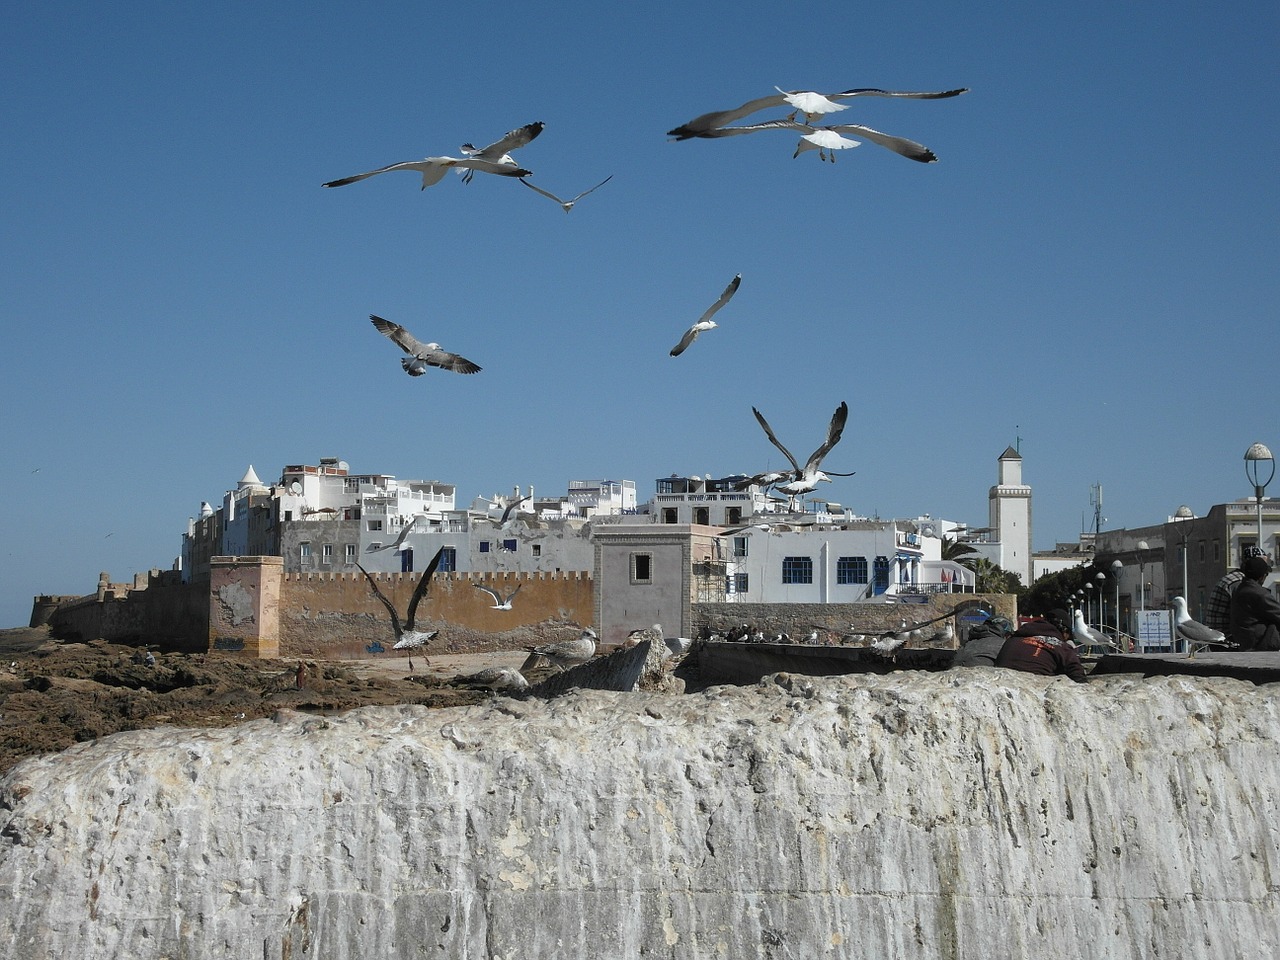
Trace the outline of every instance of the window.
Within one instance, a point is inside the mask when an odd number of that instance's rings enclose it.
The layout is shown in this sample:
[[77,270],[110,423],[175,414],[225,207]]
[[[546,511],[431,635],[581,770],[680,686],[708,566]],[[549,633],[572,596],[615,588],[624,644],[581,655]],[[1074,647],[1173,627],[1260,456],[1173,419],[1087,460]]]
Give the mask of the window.
[[631,582],[635,584],[652,583],[652,555],[647,553],[633,553],[630,557],[631,565]]
[[513,553],[517,551],[518,543],[516,539],[504,539],[502,543],[502,548],[504,551]]
[[333,545],[329,543],[322,544],[322,560],[325,562],[331,562],[333,557]]
[[536,558],[541,557],[542,548],[540,544],[531,544],[531,552],[532,556]]
[[705,507],[698,507],[694,509],[694,523],[698,524],[707,525],[709,524],[709,508]]
[[784,557],[782,569],[782,583],[787,584],[811,584],[813,579],[813,560],[809,557]]
[[726,525],[731,526],[741,525],[742,508],[738,507],[730,507],[726,509]]
[[480,541],[479,546],[479,553],[484,554],[490,552],[491,545],[489,541]]
[[674,524],[678,522],[678,512],[676,508],[663,508],[663,523],[670,524]]
[[747,573],[735,573],[726,578],[726,595],[743,594],[748,592],[749,581]]
[[868,580],[868,563],[865,557],[853,557],[839,557],[837,561],[837,584],[866,584]]
[[439,564],[437,568],[437,572],[451,572],[457,570],[456,551],[456,547],[446,546],[441,549],[441,556]]
[[749,555],[748,550],[749,538],[745,536],[740,536],[732,538],[732,544],[733,556],[739,558],[747,557]]
[[308,540],[300,543],[299,548],[299,555],[301,560],[306,561],[310,560],[312,556],[311,544]]
[[379,532],[383,530],[383,524],[381,520],[373,519],[367,520],[367,529],[371,532]]
[[345,559],[349,564],[355,561],[357,554],[357,548],[355,544],[345,544]]

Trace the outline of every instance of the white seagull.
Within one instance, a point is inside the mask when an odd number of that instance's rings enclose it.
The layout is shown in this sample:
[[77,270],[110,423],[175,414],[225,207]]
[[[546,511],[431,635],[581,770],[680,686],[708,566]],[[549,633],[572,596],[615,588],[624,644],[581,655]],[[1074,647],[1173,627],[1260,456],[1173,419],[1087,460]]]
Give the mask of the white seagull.
[[464,157],[434,156],[418,160],[396,163],[363,173],[324,183],[323,187],[338,187],[360,181],[379,174],[400,170],[410,170],[422,173],[421,190],[438,183],[451,168],[463,173],[464,182],[468,182],[476,171],[518,178],[532,175],[532,171],[519,167],[509,155],[509,151],[523,145],[536,137],[544,125],[540,121],[511,131],[497,142],[479,150],[468,144],[463,146]]
[[809,457],[803,468],[787,448],[779,442],[762,414],[753,406],[753,412],[769,439],[786,457],[794,469],[791,480],[776,484],[776,489],[793,496],[813,491],[820,482],[831,482],[831,476],[850,476],[854,473],[823,472],[819,468],[822,460],[839,441],[848,416],[847,403],[843,402],[836,408],[829,425],[827,438]]
[[[506,167],[514,168],[518,166],[510,154],[511,151],[526,145],[540,134],[545,126],[543,122],[537,121],[510,131],[497,141],[479,149],[466,142],[460,147],[461,151],[468,159],[485,161]],[[463,182],[470,182],[476,169],[461,170]],[[530,173],[526,171],[519,176],[526,176]]]
[[406,373],[414,377],[423,375],[429,367],[436,367],[464,374],[473,374],[481,371],[481,367],[459,355],[443,350],[438,343],[424,343],[418,340],[402,326],[375,315],[370,315],[370,320],[378,331],[398,345],[408,356],[400,359]]
[[561,671],[588,661],[596,654],[597,634],[590,628],[586,628],[576,640],[531,647],[526,648],[531,655],[529,659],[536,662],[536,657],[542,657],[548,660]]
[[936,92],[889,91],[873,88],[859,88],[836,93],[822,94],[810,91],[783,91],[775,86],[776,94],[752,100],[735,109],[706,113],[669,131],[668,135],[676,140],[719,136],[715,131],[737,120],[763,109],[788,105],[794,109],[787,119],[794,119],[797,113],[802,113],[810,123],[826,114],[848,108],[839,101],[862,96],[914,99],[940,99],[953,97],[968,92],[968,88]]
[[802,135],[793,154],[793,159],[806,151],[818,150],[821,159],[834,161],[834,151],[857,147],[861,143],[847,137],[861,137],[907,158],[924,163],[936,162],[938,158],[930,149],[915,141],[887,134],[861,124],[849,124],[816,126],[787,119],[777,119],[754,124],[716,128],[700,135],[705,138],[718,138],[774,130],[797,132]]
[[410,531],[419,519],[421,515],[414,515],[402,528],[395,540],[391,543],[378,547],[373,548],[372,552],[378,552],[383,550],[398,549],[401,547]]
[[1083,612],[1081,608],[1075,608],[1073,613],[1072,626],[1072,636],[1076,643],[1083,645],[1104,645],[1111,649],[1118,649],[1109,637],[1093,628],[1086,623]]
[[524,584],[517,585],[515,589],[509,594],[504,597],[494,590],[478,583],[472,585],[489,595],[493,600],[494,604],[492,609],[499,610],[512,610],[512,601]]
[[1223,633],[1191,618],[1188,611],[1185,598],[1176,595],[1171,601],[1174,606],[1176,633],[1188,642],[1188,659],[1193,658],[1198,649],[1207,649],[1213,646],[1222,646],[1228,643]]
[[715,328],[717,324],[711,319],[714,314],[727,304],[736,292],[740,285],[741,275],[737,274],[730,282],[724,290],[718,300],[706,310],[699,320],[686,331],[678,344],[670,350],[670,356],[674,357],[679,355],[689,346],[693,343],[702,332]]
[[356,564],[368,581],[377,599],[381,602],[388,612],[396,642],[393,649],[406,649],[409,660],[409,671],[413,673],[412,658],[412,649],[425,646],[438,635],[438,631],[418,631],[414,629],[416,610],[421,600],[426,596],[429,584],[440,562],[444,548],[442,547],[435,555],[423,573],[411,597],[404,621],[401,621],[394,606],[381,591],[373,577],[358,563]]
[[569,213],[576,202],[606,183],[613,177],[611,175],[589,189],[585,190],[568,200],[564,200],[548,191],[537,186],[522,178],[521,182],[531,189],[561,205],[565,212]]

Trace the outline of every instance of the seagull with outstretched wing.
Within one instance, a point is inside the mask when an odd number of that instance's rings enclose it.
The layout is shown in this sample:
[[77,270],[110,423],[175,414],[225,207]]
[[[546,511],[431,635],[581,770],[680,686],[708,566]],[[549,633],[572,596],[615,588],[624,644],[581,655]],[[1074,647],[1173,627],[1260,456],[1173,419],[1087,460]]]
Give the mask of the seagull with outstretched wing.
[[887,134],[861,124],[849,124],[817,126],[786,119],[776,119],[753,124],[718,128],[701,135],[706,138],[720,138],[772,130],[800,133],[801,137],[793,154],[793,159],[806,151],[818,150],[820,159],[834,161],[834,151],[858,147],[860,142],[849,137],[861,137],[909,159],[924,163],[936,162],[938,158],[929,148],[915,141]]
[[[497,141],[477,150],[471,143],[466,143],[461,146],[461,151],[468,159],[489,162],[502,166],[513,168],[517,167],[516,161],[511,157],[510,152],[526,145],[538,136],[546,125],[542,121],[537,121],[512,130]],[[475,173],[474,168],[461,171],[464,184],[470,181]],[[521,176],[530,175],[526,170]]]
[[373,548],[370,552],[377,552],[385,550],[398,550],[403,544],[408,535],[418,520],[420,519],[421,515],[414,515],[402,528],[395,540],[391,543],[381,546]]
[[821,482],[831,482],[832,476],[850,476],[854,473],[823,472],[819,467],[823,459],[839,441],[848,416],[847,403],[842,402],[836,409],[830,422],[826,440],[810,455],[803,468],[787,448],[778,441],[767,421],[755,407],[751,409],[769,439],[784,455],[793,466],[792,479],[775,485],[777,489],[791,496],[811,492]]
[[579,193],[575,196],[568,200],[564,200],[552,193],[522,178],[521,182],[534,191],[558,203],[566,213],[570,212],[575,203],[612,179],[612,174],[604,180],[592,187]]
[[408,356],[401,358],[401,364],[406,373],[412,376],[420,376],[425,373],[428,367],[436,367],[464,374],[473,374],[479,372],[481,367],[459,355],[443,350],[438,343],[424,343],[418,340],[402,326],[375,315],[370,315],[370,320],[378,331],[398,345]]
[[793,120],[797,113],[804,115],[806,121],[811,122],[833,112],[847,109],[847,105],[839,101],[865,96],[910,99],[941,99],[953,97],[968,92],[967,88],[936,92],[887,91],[875,88],[858,88],[830,94],[821,94],[811,91],[784,91],[776,87],[777,94],[755,99],[733,109],[706,113],[669,131],[668,135],[677,140],[718,136],[715,131],[755,112],[773,107],[792,106],[792,112],[787,119]]
[[474,586],[488,595],[493,599],[494,605],[491,609],[500,610],[511,610],[514,597],[518,594],[523,584],[517,585],[516,588],[504,597],[494,590],[475,582]]
[[715,328],[717,324],[711,319],[716,312],[726,305],[736,292],[740,285],[741,275],[737,274],[730,282],[724,290],[718,300],[707,309],[697,322],[692,325],[684,334],[679,343],[670,350],[670,356],[674,357],[679,355],[698,338],[702,332]]
[[409,660],[409,671],[413,673],[412,658],[412,650],[426,645],[437,636],[438,631],[419,631],[414,628],[417,609],[421,601],[427,594],[429,584],[439,565],[444,551],[442,546],[432,559],[423,573],[411,597],[406,613],[405,619],[401,621],[394,605],[382,592],[374,579],[366,569],[358,563],[356,565],[367,579],[376,597],[387,610],[396,642],[393,649],[406,649]]

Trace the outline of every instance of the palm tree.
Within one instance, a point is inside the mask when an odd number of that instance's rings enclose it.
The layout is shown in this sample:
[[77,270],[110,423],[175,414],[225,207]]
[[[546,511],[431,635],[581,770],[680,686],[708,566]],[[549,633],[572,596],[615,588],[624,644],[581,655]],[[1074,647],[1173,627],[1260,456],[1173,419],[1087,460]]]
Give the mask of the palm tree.
[[976,549],[969,544],[960,542],[958,537],[949,537],[943,536],[941,547],[941,559],[959,562],[972,569],[971,562],[961,559],[977,553]]

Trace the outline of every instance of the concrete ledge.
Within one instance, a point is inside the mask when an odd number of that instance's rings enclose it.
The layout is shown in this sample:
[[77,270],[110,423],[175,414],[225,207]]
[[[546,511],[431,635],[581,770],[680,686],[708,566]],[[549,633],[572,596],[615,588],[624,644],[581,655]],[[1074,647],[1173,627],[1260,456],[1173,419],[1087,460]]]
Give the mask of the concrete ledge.
[[704,685],[722,683],[741,685],[751,684],[772,673],[786,672],[810,676],[828,676],[861,673],[885,674],[904,669],[936,671],[949,668],[954,650],[939,648],[902,649],[892,658],[886,658],[865,647],[840,647],[792,644],[721,642],[708,642],[700,646],[698,655],[701,681]]
[[1257,684],[1280,682],[1280,652],[1202,652],[1189,659],[1186,654],[1111,654],[1101,657],[1091,673],[1095,676],[1124,673],[1140,673],[1145,677],[1182,675],[1236,678]]

